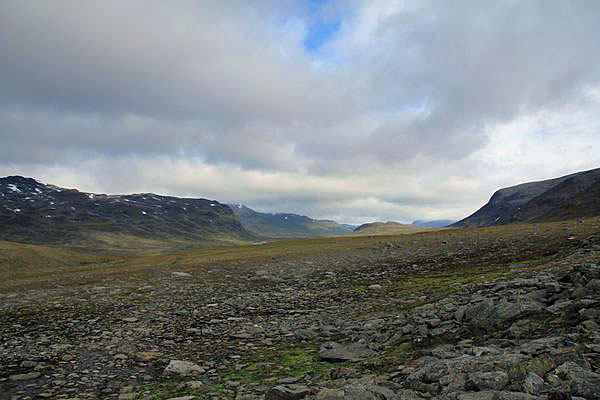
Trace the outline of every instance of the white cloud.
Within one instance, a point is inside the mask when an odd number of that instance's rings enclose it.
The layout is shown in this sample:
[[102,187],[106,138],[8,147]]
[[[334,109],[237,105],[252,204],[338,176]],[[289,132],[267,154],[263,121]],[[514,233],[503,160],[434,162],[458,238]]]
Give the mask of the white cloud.
[[599,118],[596,111],[600,102],[600,2],[478,2],[450,3],[433,1],[333,1],[322,11],[341,19],[340,28],[319,54],[308,54],[301,45],[312,17],[303,2],[220,2],[124,2],[8,1],[0,3],[0,148],[0,174],[21,174],[88,191],[119,192],[151,191],[246,203],[263,210],[299,212],[351,222],[373,219],[402,220],[461,217],[475,210],[499,187],[599,166]]

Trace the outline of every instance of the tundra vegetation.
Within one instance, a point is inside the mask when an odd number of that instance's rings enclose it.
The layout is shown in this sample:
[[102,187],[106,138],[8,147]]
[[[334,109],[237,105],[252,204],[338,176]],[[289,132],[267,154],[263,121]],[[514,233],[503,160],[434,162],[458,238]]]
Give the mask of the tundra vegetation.
[[172,250],[103,251],[0,242],[0,391],[2,398],[215,399],[600,399],[600,307],[600,217],[559,222],[438,230],[410,235],[354,236],[278,241],[269,243]]

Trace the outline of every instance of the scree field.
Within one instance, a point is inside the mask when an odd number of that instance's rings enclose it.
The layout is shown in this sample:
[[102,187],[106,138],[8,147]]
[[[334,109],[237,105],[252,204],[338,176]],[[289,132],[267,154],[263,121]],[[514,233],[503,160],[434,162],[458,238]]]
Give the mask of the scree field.
[[491,399],[533,399],[561,392],[596,399],[600,364],[600,338],[598,334],[600,287],[600,218],[553,223],[513,225],[474,229],[452,229],[397,236],[346,236],[156,253],[118,254],[0,242],[0,398],[115,399],[420,399],[424,398]]

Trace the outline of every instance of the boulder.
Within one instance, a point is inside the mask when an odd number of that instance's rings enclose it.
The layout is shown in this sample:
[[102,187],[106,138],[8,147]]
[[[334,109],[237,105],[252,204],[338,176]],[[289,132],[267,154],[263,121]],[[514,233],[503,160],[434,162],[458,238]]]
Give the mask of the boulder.
[[42,374],[39,372],[28,372],[30,373],[12,375],[8,378],[12,381],[18,381],[31,380],[39,378]]
[[171,275],[174,278],[187,278],[192,277],[192,275],[188,273],[184,272],[172,272]]
[[533,372],[529,372],[525,378],[523,385],[523,390],[527,393],[535,395],[539,395],[543,390],[545,386],[544,380],[539,376]]
[[334,342],[329,342],[322,346],[319,352],[319,358],[324,361],[338,362],[357,361],[367,358],[373,357],[377,355],[377,353],[364,344],[357,344],[341,345]]
[[600,400],[600,375],[582,367],[572,362],[565,362],[555,369],[555,373],[561,378],[571,382],[571,394],[574,396],[578,396],[590,400]]
[[201,374],[205,372],[205,369],[201,367],[194,363],[187,361],[175,360],[171,360],[167,367],[166,367],[163,374],[170,374],[186,376],[191,375],[197,374]]
[[289,385],[279,385],[272,388],[266,392],[265,396],[265,400],[297,400],[302,399],[310,394],[311,394],[311,389],[305,386],[299,385],[291,384]]
[[476,372],[469,374],[469,379],[477,389],[482,390],[501,390],[508,384],[509,380],[508,376],[505,372],[501,371],[492,371],[488,372]]

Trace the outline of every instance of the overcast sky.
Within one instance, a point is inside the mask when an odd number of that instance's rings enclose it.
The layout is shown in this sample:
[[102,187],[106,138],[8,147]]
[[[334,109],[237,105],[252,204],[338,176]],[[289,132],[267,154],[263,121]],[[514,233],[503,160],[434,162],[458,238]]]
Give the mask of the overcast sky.
[[496,189],[526,181],[545,179],[600,166],[600,0],[488,1],[378,1],[343,0],[317,1],[241,0],[161,1],[3,0],[0,6],[0,175],[27,175],[48,183],[103,193],[151,192],[243,203],[260,211],[293,212],[350,223],[378,220],[411,221],[415,219],[462,218],[482,206]]

